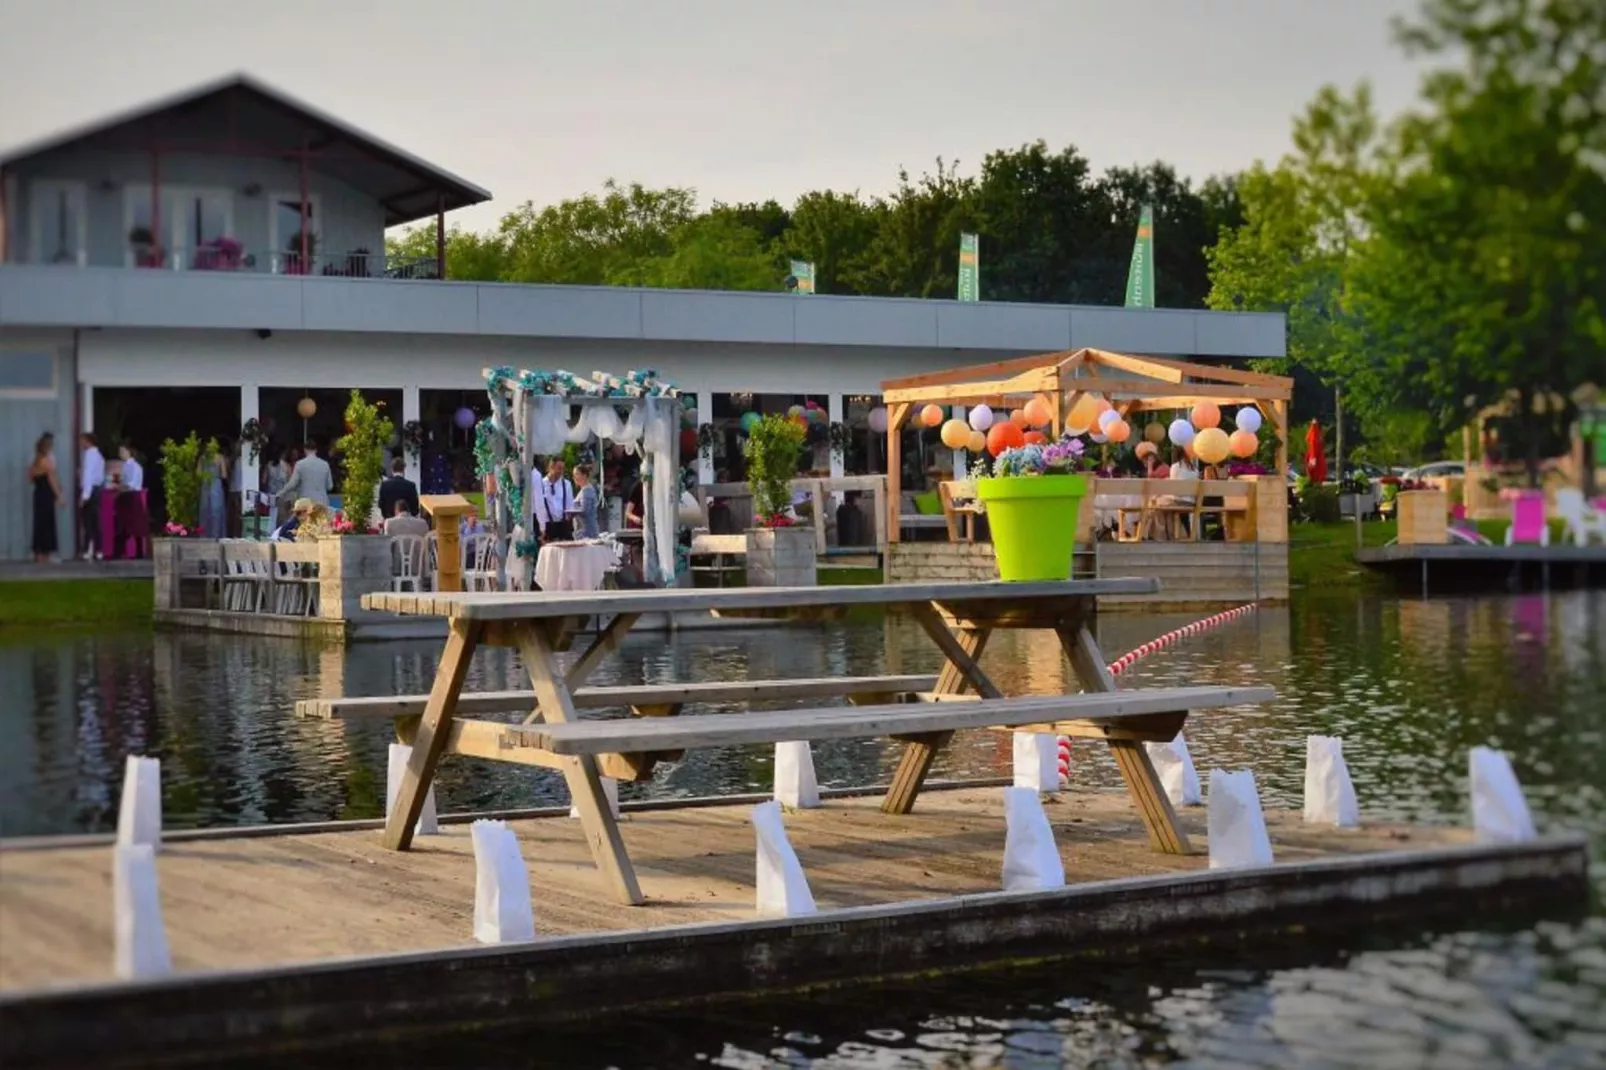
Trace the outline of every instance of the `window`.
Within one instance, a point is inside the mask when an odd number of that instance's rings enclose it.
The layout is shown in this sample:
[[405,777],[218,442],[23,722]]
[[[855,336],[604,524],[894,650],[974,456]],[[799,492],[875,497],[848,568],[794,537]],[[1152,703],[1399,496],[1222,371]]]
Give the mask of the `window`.
[[126,189],[125,211],[127,262],[134,266],[217,267],[217,248],[219,243],[232,238],[232,195],[226,191],[177,186],[161,188],[159,229],[153,226],[154,210],[151,185],[129,185]]
[[[276,273],[311,274],[311,265],[303,263],[301,242],[302,206],[299,193],[278,193],[271,196],[269,228]],[[321,213],[318,198],[309,195],[306,205],[306,217],[308,233],[307,252],[315,264],[319,251]]]
[[37,263],[81,264],[86,263],[86,203],[85,186],[77,183],[43,181],[32,184],[32,260]]
[[0,397],[54,397],[57,391],[55,355],[49,352],[0,350]]

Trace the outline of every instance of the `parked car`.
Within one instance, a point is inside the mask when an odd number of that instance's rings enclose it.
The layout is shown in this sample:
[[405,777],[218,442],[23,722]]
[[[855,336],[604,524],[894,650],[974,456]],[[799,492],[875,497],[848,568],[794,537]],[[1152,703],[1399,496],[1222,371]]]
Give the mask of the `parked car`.
[[1402,475],[1401,479],[1419,481],[1432,478],[1465,477],[1465,464],[1460,461],[1439,461],[1422,465],[1408,470]]

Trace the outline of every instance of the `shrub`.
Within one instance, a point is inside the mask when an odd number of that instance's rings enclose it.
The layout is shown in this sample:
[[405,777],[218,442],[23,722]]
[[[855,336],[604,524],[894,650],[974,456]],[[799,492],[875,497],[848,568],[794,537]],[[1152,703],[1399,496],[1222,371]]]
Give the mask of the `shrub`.
[[341,485],[342,510],[359,532],[367,531],[382,475],[384,449],[391,439],[395,430],[393,422],[381,412],[382,403],[372,404],[366,401],[359,390],[353,389],[345,414],[346,433],[335,444],[343,459],[344,473]]
[[1330,484],[1318,484],[1305,477],[1301,477],[1297,486],[1296,494],[1301,514],[1304,519],[1320,523],[1335,522],[1341,519],[1338,487]]
[[799,455],[805,441],[806,431],[802,425],[785,415],[768,415],[751,427],[744,449],[748,470],[748,485],[753,495],[755,520],[762,526],[780,526],[785,523],[784,514],[791,504],[790,482],[796,473]]
[[198,526],[200,503],[203,482],[200,468],[202,457],[211,457],[217,450],[216,440],[208,440],[204,446],[193,430],[181,443],[169,438],[161,444],[159,452],[167,517],[169,522],[185,529],[193,529]]

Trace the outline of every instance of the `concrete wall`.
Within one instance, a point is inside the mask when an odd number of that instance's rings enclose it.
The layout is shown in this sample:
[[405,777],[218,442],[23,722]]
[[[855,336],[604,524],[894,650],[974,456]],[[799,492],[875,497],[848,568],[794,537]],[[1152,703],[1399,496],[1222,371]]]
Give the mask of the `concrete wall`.
[[[140,196],[149,204],[153,165],[149,154],[116,153],[73,147],[8,164],[7,175],[15,177],[15,204],[9,204],[14,240],[7,257],[14,263],[34,260],[35,204],[43,182],[77,183],[84,208],[85,258],[89,266],[122,268],[128,265],[129,199]],[[300,169],[293,162],[255,157],[172,154],[160,158],[160,187],[170,191],[204,191],[225,194],[230,219],[229,234],[259,259],[257,270],[267,271],[267,254],[285,250],[290,234],[273,231],[271,220],[275,202],[282,197],[299,197]],[[380,255],[384,248],[384,212],[378,202],[333,179],[309,171],[309,199],[317,204],[314,231],[319,234],[318,254],[340,257],[359,247]],[[165,246],[172,248],[172,232],[164,222]],[[252,186],[261,188],[249,196],[245,191]]]
[[1022,355],[1090,346],[1142,354],[1183,356],[1278,357],[1286,355],[1284,316],[1273,314],[1159,310],[773,294],[274,276],[219,272],[182,272],[0,265],[0,325],[302,330],[527,339],[574,339],[779,347],[795,346],[951,352],[950,365],[973,363],[994,354]]
[[56,511],[58,541],[63,555],[70,558],[75,547],[74,504],[77,500],[77,454],[74,419],[76,371],[73,358],[73,334],[69,331],[0,331],[0,504],[0,560],[25,560],[30,556],[32,531],[32,488],[27,472],[38,436],[47,431],[55,433],[58,476],[69,505]]

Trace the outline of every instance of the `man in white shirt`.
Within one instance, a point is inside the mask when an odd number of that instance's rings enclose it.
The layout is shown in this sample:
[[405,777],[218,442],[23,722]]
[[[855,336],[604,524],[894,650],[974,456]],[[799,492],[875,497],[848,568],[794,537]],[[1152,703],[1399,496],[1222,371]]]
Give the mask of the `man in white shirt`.
[[533,506],[536,524],[544,542],[565,541],[572,538],[572,521],[570,516],[575,504],[573,488],[565,476],[565,462],[555,458],[550,463],[545,477],[535,481]]
[[143,469],[130,445],[123,442],[118,451],[121,462],[121,474],[118,493],[114,505],[114,537],[112,541],[113,557],[122,556],[131,541],[134,545],[133,558],[144,558],[148,543],[148,517],[141,492],[144,488]]
[[143,470],[133,453],[129,445],[125,443],[119,448],[119,453],[122,460],[122,477],[121,484],[122,490],[136,492],[143,490]]
[[80,437],[81,453],[80,472],[80,549],[83,559],[103,559],[103,542],[100,527],[100,505],[102,488],[106,477],[105,460],[92,435],[84,432]]

